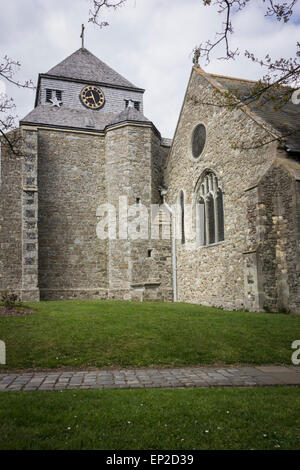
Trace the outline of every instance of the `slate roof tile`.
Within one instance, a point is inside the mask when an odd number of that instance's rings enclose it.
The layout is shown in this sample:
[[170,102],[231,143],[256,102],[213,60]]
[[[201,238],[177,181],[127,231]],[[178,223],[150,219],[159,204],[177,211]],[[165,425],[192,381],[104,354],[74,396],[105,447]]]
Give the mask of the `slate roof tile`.
[[61,127],[76,128],[99,131],[104,130],[107,126],[127,121],[142,122],[150,122],[142,113],[133,108],[127,108],[120,113],[104,113],[99,111],[69,108],[64,106],[56,107],[47,104],[45,105],[40,105],[35,108],[26,116],[20,121],[20,124],[38,124],[55,127]]
[[75,52],[54,67],[49,70],[46,75],[61,77],[86,81],[90,81],[100,83],[104,83],[119,86],[134,88],[138,88],[98,58],[85,48],[81,48]]
[[[114,113],[106,113],[90,110],[69,108],[64,106],[58,107],[53,107],[50,105],[39,105],[20,121],[20,124],[42,124],[55,127],[63,127],[87,129],[103,130],[114,117]],[[95,123],[93,128],[90,123]]]

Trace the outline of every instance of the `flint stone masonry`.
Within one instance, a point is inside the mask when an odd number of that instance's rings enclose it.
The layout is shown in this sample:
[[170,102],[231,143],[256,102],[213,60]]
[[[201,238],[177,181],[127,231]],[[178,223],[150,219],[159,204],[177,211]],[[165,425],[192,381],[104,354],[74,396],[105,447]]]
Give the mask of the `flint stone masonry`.
[[[126,125],[116,129],[108,130],[106,137],[106,174],[108,189],[108,202],[115,207],[119,207],[119,196],[127,196],[127,204],[133,206],[139,197],[140,203],[148,209],[148,214],[151,214],[151,203],[159,204],[158,186],[160,181],[161,169],[160,138],[156,135],[150,123],[142,126],[132,125]],[[170,240],[165,243],[161,240],[149,240],[149,227],[146,240],[133,240],[131,236],[127,239],[109,240],[109,298],[122,298],[128,300],[172,300],[172,281]],[[151,259],[147,258],[149,248],[154,250],[154,255]],[[165,262],[161,261],[160,256],[165,253]],[[117,216],[117,228],[122,223]],[[158,168],[158,172],[153,172],[154,167]]]
[[[158,186],[162,180],[161,167],[165,152],[160,143],[160,137],[150,123],[139,125],[124,124],[118,129],[113,129],[102,135],[42,129],[34,130],[24,130],[24,157],[19,161],[20,189],[15,198],[17,206],[15,229],[19,235],[19,258],[11,270],[12,279],[7,276],[9,272],[5,264],[18,253],[14,245],[1,252],[2,271],[5,275],[2,286],[18,292],[24,300],[55,300],[80,298],[140,300],[159,300],[172,301],[172,266],[170,240],[100,240],[97,236],[97,209],[101,204],[112,203],[118,211],[120,196],[127,196],[129,205],[135,204],[137,196],[150,212],[150,203],[160,204]],[[8,220],[4,219],[7,232],[1,232],[4,241],[11,230]],[[2,163],[4,176],[10,161],[5,154]],[[13,180],[16,169],[8,167]],[[148,260],[148,249],[153,249],[153,256]],[[30,185],[28,185],[28,174],[30,174]],[[4,183],[5,189],[9,178]]]
[[88,297],[97,291],[96,298],[102,298],[106,295],[102,293],[107,289],[107,241],[98,240],[96,233],[96,212],[98,205],[106,201],[106,194],[103,137],[61,132],[56,132],[43,130],[39,132],[39,173],[38,177],[40,190],[39,195],[39,282],[42,298],[65,298],[66,293],[74,291],[71,297],[77,298],[84,291]]
[[[1,192],[0,203],[0,290],[7,288],[13,289],[20,295],[22,288],[22,194],[23,190],[22,169],[23,160],[21,156],[17,156],[12,154],[7,144],[2,141],[1,150],[1,168],[0,191]],[[10,134],[10,138],[14,140],[19,139],[22,131],[18,130]]]

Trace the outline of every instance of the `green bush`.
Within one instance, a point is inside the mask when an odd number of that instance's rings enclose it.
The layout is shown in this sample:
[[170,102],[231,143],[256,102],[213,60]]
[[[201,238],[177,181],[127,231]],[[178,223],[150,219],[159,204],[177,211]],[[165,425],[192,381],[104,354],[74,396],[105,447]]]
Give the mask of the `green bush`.
[[11,310],[12,309],[18,306],[20,306],[20,301],[19,296],[13,293],[9,293],[6,289],[2,291],[1,290],[1,294],[0,298],[6,308]]

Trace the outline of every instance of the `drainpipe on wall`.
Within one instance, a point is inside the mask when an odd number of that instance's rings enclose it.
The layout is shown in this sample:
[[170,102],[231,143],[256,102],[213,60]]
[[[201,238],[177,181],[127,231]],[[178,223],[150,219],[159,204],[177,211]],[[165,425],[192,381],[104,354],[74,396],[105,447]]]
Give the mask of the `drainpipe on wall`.
[[175,216],[174,212],[170,206],[166,203],[165,198],[167,192],[167,188],[163,188],[159,187],[160,192],[163,200],[163,204],[162,205],[166,207],[166,208],[170,214],[172,219],[172,266],[173,288],[173,301],[177,303],[177,267],[176,246],[176,223]]

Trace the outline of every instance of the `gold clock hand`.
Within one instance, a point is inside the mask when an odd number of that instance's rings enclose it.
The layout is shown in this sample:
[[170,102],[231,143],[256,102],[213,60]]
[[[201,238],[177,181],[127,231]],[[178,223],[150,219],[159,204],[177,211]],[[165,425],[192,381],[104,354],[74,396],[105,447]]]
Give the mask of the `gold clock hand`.
[[95,106],[96,104],[96,103],[93,92],[91,91],[89,91],[89,95],[87,95],[88,100],[89,99],[92,98],[94,102]]
[[97,105],[93,91],[91,91],[92,95],[95,105]]

